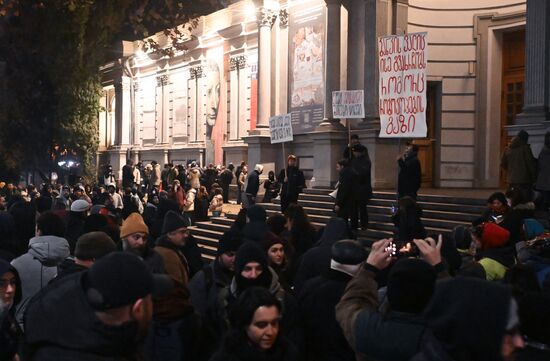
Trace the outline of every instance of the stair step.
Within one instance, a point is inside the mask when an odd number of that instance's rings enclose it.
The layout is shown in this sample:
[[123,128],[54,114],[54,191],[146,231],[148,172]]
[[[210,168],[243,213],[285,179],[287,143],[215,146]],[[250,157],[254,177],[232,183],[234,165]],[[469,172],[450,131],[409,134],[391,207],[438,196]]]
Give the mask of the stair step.
[[[450,203],[481,206],[486,207],[486,199],[476,198],[472,198],[452,196],[439,195],[423,194],[419,194],[416,201],[423,202]],[[396,200],[396,193],[392,192],[376,191],[374,194],[374,198],[378,198]]]
[[333,191],[335,189],[325,188],[307,188],[305,189],[304,189],[303,193],[308,194],[326,195],[327,194]]
[[193,226],[194,227],[189,227],[189,229],[193,235],[194,236],[201,236],[211,238],[216,240],[220,239],[223,234],[223,232],[206,229]]
[[[207,221],[203,222],[199,222],[194,225],[199,229],[202,229],[221,232],[222,233],[227,231],[230,229],[230,225],[223,224],[212,222]],[[195,234],[196,232],[191,228],[189,229],[192,229],[192,233]]]

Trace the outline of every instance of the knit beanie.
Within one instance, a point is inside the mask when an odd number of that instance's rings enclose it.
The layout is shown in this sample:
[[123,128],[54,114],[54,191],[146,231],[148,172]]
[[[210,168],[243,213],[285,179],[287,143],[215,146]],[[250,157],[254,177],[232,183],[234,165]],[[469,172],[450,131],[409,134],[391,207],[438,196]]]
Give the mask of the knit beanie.
[[454,242],[455,243],[457,248],[462,250],[467,249],[469,248],[472,241],[471,232],[467,227],[460,225],[454,228],[452,232],[451,237]]
[[262,242],[263,247],[267,252],[273,245],[277,244],[280,244],[285,245],[285,243],[283,239],[271,232],[269,232],[263,237]]
[[388,277],[387,298],[392,310],[402,312],[417,314],[421,313],[430,300],[434,290],[436,278],[436,273],[433,267],[421,259],[405,258],[398,261],[391,269]]
[[244,268],[247,263],[251,262],[255,262],[259,263],[263,270],[268,271],[268,264],[266,252],[260,248],[257,244],[250,242],[246,242],[239,248],[236,254],[235,263],[235,274],[240,274]]
[[229,252],[237,252],[237,251],[242,243],[242,241],[238,233],[233,232],[229,231],[226,231],[219,240],[218,245],[218,249],[217,254],[220,255]]
[[79,237],[76,243],[75,250],[75,255],[77,259],[85,260],[98,259],[116,250],[116,246],[114,242],[105,232],[96,231],[92,232],[86,233]]
[[161,233],[164,234],[163,235],[174,231],[180,228],[185,228],[190,226],[188,219],[183,217],[182,215],[170,209],[165,215]]
[[331,259],[340,264],[349,265],[357,265],[363,263],[367,258],[368,254],[358,241],[349,239],[338,241],[332,245],[331,250]]
[[149,234],[149,230],[142,217],[139,213],[134,212],[129,215],[123,223],[120,233],[120,237],[123,238],[135,233],[140,233]]

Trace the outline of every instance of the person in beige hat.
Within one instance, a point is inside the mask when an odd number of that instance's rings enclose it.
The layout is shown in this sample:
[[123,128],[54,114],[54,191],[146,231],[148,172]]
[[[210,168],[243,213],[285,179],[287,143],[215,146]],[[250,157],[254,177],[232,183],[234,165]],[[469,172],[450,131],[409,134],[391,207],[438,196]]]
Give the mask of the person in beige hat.
[[149,268],[154,273],[164,273],[162,257],[148,245],[147,239],[149,235],[149,230],[142,217],[139,213],[133,212],[123,222],[120,232],[121,243],[119,247],[122,251],[135,254],[142,258]]

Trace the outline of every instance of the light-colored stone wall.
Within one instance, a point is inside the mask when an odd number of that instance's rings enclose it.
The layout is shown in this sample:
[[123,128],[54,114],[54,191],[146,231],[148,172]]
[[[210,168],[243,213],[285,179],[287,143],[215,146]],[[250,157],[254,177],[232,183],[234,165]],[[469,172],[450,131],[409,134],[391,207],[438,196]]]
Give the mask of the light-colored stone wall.
[[[525,11],[525,1],[509,0],[473,0],[453,1],[431,0],[409,0],[408,19],[408,32],[428,31],[429,45],[429,61],[428,70],[429,80],[437,80],[442,82],[442,99],[440,144],[440,164],[436,164],[440,175],[439,185],[443,187],[474,187],[476,175],[475,169],[476,163],[475,144],[486,139],[476,139],[476,127],[486,127],[486,123],[500,124],[500,118],[496,117],[482,119],[477,116],[478,112],[477,91],[479,72],[478,46],[474,32],[476,15],[491,13],[503,15]],[[493,175],[496,169],[498,175],[498,161],[490,165]]]

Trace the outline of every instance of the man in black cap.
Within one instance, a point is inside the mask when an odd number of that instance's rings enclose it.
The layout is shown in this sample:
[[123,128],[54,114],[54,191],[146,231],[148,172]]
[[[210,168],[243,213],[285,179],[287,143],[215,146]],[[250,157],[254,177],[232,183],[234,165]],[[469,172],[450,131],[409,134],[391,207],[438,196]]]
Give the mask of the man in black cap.
[[335,307],[344,292],[347,284],[359,271],[363,263],[367,257],[367,253],[360,243],[354,240],[340,240],[332,245],[330,267],[320,275],[307,281],[299,295],[300,312],[304,328],[306,355],[306,360],[317,361],[329,361],[333,360],[354,361],[356,356],[348,343],[335,317]]
[[356,230],[358,227],[360,218],[361,229],[366,230],[368,226],[368,220],[367,203],[372,197],[371,174],[371,161],[368,153],[368,149],[362,145],[358,144],[352,147],[352,150],[354,157],[351,162],[353,192],[354,194],[353,205],[350,216],[350,223],[352,230]]
[[229,286],[234,274],[234,266],[236,253],[242,242],[240,236],[230,231],[226,231],[218,242],[217,258],[192,277],[189,284],[189,288],[191,295],[191,301],[195,311],[202,318],[202,346],[197,348],[201,354],[198,360],[208,360],[216,349],[214,346],[220,342],[215,325],[216,319],[214,315],[216,307],[216,299],[221,289]]
[[162,258],[166,274],[171,278],[175,285],[172,291],[163,297],[154,299],[154,346],[149,348],[151,360],[166,360],[166,361],[187,359],[184,355],[190,355],[192,347],[193,308],[188,287],[189,279],[189,269],[187,261],[182,249],[186,244],[189,234],[189,220],[172,210],[166,213],[162,228],[162,235],[156,242],[155,250]]
[[363,269],[350,282],[336,308],[336,317],[351,347],[358,353],[369,359],[384,360],[409,360],[417,353],[429,334],[421,314],[433,295],[437,273],[446,274],[441,255],[442,236],[436,241],[431,238],[424,240],[413,240],[419,249],[423,259],[407,258],[399,259],[389,272],[387,290],[388,310],[379,311],[378,285],[376,275],[391,264],[395,255],[391,239],[385,239],[374,243]]
[[26,315],[26,340],[28,347],[28,360],[46,361],[73,360],[109,360],[120,359],[131,360],[140,358],[140,348],[147,334],[152,316],[153,310],[152,293],[168,281],[166,277],[153,275],[139,258],[132,254],[117,252],[113,252],[94,263],[89,270],[68,276],[42,290],[29,304]]

